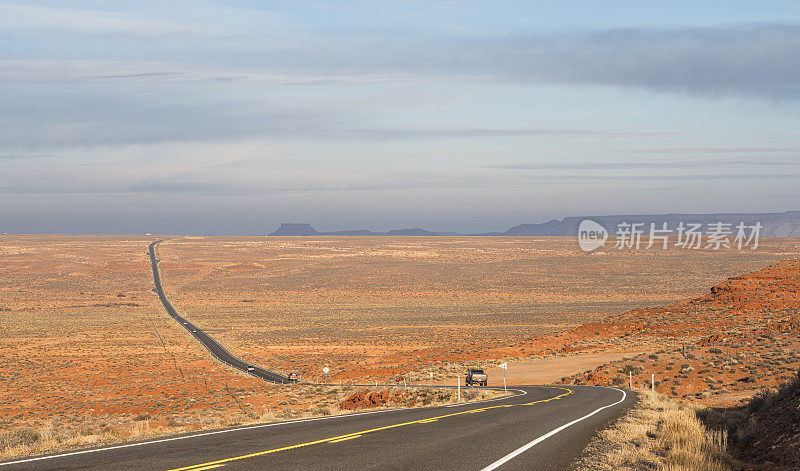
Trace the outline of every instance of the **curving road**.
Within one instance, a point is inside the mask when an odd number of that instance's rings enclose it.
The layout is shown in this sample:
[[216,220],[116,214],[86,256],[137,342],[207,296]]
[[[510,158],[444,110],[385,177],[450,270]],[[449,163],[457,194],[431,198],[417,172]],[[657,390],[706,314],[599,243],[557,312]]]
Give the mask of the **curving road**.
[[411,469],[416,470],[564,470],[577,458],[595,433],[624,412],[633,401],[632,395],[615,388],[529,386],[516,389],[516,396],[480,403],[426,408],[364,412],[344,416],[326,417],[244,427],[29,459],[0,464],[0,471],[23,470],[129,470],[146,471],[265,470],[270,469],[293,470]]
[[152,242],[149,246],[149,253],[154,281],[155,291],[167,313],[188,331],[192,335],[218,360],[230,366],[253,376],[275,383],[283,384],[288,382],[288,378],[280,374],[246,362],[233,355],[215,340],[198,327],[181,316],[177,312],[168,300],[163,290],[158,267],[158,260],[155,254],[155,246],[163,240]]

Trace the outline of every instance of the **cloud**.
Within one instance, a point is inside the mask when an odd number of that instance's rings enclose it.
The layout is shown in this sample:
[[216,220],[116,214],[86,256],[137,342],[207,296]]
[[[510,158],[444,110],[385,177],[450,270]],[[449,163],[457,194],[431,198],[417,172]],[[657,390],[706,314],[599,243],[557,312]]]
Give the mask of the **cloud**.
[[53,156],[41,155],[14,154],[0,154],[0,161],[5,160],[16,160],[39,159],[43,159],[54,158]]
[[487,168],[507,170],[579,170],[583,169],[600,170],[664,169],[675,168],[731,167],[742,166],[756,168],[763,166],[775,166],[800,167],[800,160],[795,158],[775,159],[766,158],[762,159],[746,159],[724,158],[722,159],[682,160],[658,161],[618,161],[608,162],[586,161],[562,162],[540,162],[499,164],[488,166]]
[[664,91],[683,91],[698,94],[738,94],[797,99],[800,95],[800,25],[767,23],[725,27],[691,28],[663,30],[651,29],[618,29],[591,33],[551,36],[519,36],[507,39],[460,42],[447,41],[427,46],[429,66],[433,68],[447,68],[453,71],[468,71],[511,80],[579,85],[583,84],[642,87]]
[[551,128],[531,128],[527,129],[521,128],[498,129],[484,128],[418,129],[363,129],[341,130],[336,133],[344,136],[348,135],[371,139],[405,139],[428,138],[460,138],[493,137],[549,136],[606,137],[639,136],[651,136],[662,135],[666,133],[626,131],[610,131],[583,129]]
[[[550,34],[502,34],[463,36],[443,33],[439,38],[409,32],[405,35],[375,32],[263,31],[237,30],[233,21],[226,30],[205,29],[188,21],[179,23],[116,18],[121,14],[58,11],[39,15],[39,7],[9,6],[13,24],[26,24],[26,34],[35,38],[28,57],[16,55],[0,64],[0,81],[62,80],[195,81],[282,81],[285,85],[330,86],[364,81],[398,81],[402,80],[516,82],[570,85],[600,85],[708,95],[742,95],[794,100],[800,97],[800,23],[764,23],[727,26],[662,29],[629,28],[580,33]],[[62,14],[74,51],[67,62],[42,54],[50,43],[64,39],[53,37],[50,23],[61,23]],[[87,25],[102,24],[102,31],[123,31],[131,35],[120,41],[113,54],[96,51],[94,34]],[[13,27],[6,38],[28,43],[30,38],[15,36]],[[181,31],[199,35],[190,41],[180,36]],[[154,31],[165,35],[163,39],[152,39]]]
[[754,147],[720,146],[718,147],[670,147],[648,148],[636,148],[622,149],[617,152],[625,153],[648,154],[725,154],[748,153],[758,153],[762,154],[775,153],[795,153],[800,154],[800,147]]
[[282,65],[332,73],[362,74],[414,74],[418,76],[449,76],[451,80],[517,81],[521,82],[576,85],[606,85],[622,87],[641,87],[653,90],[708,95],[740,95],[770,97],[776,99],[796,99],[800,97],[800,24],[761,23],[722,27],[662,29],[640,28],[615,29],[581,34],[539,35],[535,34],[494,37],[419,39],[370,38],[372,42],[362,39],[352,40],[352,47],[342,48],[336,38],[328,38],[328,44],[317,45]]
[[95,92],[89,96],[41,102],[34,107],[25,108],[25,95],[6,98],[6,113],[0,113],[0,149],[22,149],[26,152],[47,151],[80,147],[181,142],[231,141],[255,136],[264,137],[297,137],[330,134],[330,128],[344,111],[320,107],[315,109],[303,104],[273,105],[253,101],[219,98],[203,91],[179,92],[161,91],[157,95],[112,91],[102,93]]
[[0,24],[5,32],[24,31],[94,35],[168,36],[185,35],[196,35],[205,36],[223,33],[222,31],[205,24],[188,22],[185,18],[178,21],[173,21],[136,17],[139,16],[130,12],[42,6],[4,2],[0,7]]

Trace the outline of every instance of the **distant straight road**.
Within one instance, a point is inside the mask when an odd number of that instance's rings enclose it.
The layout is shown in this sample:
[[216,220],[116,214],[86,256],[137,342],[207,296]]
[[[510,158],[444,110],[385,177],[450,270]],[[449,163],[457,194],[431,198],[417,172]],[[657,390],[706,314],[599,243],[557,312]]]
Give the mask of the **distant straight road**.
[[166,297],[161,282],[157,259],[155,253],[155,247],[161,240],[152,242],[149,246],[149,253],[154,281],[155,291],[168,314],[186,329],[190,333],[218,360],[230,366],[253,376],[272,382],[282,384],[288,382],[288,378],[278,373],[261,368],[243,361],[229,352],[215,340],[199,328],[178,314]]
[[10,462],[0,464],[0,471],[23,470],[191,471],[218,470],[361,470],[365,469],[428,470],[565,470],[581,453],[594,434],[623,413],[633,401],[632,396],[619,389],[575,386],[564,387],[527,386],[515,389],[516,396],[481,403],[414,409],[363,412],[350,415],[301,420],[198,433],[191,435]]

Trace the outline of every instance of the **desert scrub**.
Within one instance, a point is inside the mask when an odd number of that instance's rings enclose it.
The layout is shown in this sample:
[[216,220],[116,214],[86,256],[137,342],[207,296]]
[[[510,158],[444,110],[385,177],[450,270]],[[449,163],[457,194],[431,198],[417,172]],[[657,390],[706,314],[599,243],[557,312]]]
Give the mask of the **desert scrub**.
[[727,432],[708,430],[698,418],[696,408],[680,404],[658,394],[653,400],[649,393],[642,393],[633,409],[627,415],[605,430],[586,449],[583,457],[573,466],[572,470],[628,470],[655,469],[673,471],[731,471],[733,461],[727,453]]
[[0,452],[4,452],[6,449],[22,446],[30,446],[40,441],[41,439],[41,435],[39,431],[35,429],[27,427],[11,430],[0,433]]
[[113,442],[133,437],[133,433],[137,433],[136,438],[149,433],[146,425],[142,426],[140,421],[131,431],[124,431],[108,427],[77,429],[68,429],[51,422],[46,426],[39,428],[22,427],[5,431],[0,434],[0,460],[26,455],[42,453],[58,449],[82,447]]

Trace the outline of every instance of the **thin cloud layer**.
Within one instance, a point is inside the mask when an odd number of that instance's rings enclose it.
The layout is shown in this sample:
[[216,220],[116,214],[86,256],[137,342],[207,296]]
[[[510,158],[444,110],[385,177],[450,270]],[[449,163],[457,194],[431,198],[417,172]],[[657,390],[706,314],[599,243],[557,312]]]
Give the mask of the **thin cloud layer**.
[[[243,83],[258,81],[329,85],[367,79],[392,80],[520,81],[524,82],[645,87],[654,90],[708,94],[741,94],[779,99],[797,99],[800,86],[800,23],[772,24],[662,30],[650,29],[614,29],[590,33],[555,35],[519,34],[488,38],[451,37],[399,39],[391,36],[333,35],[312,35],[299,39],[294,36],[277,38],[248,36],[246,41],[230,43],[228,34],[211,34],[192,43],[166,39],[163,50],[174,59],[153,62],[93,60],[77,57],[66,61],[53,58],[30,60],[4,58],[0,80],[8,82],[55,81],[171,81],[224,80]],[[151,42],[146,36],[134,36],[129,42]],[[91,36],[78,35],[75,42],[89,41]],[[201,52],[192,48],[202,44]],[[13,30],[8,40],[15,41]]]

